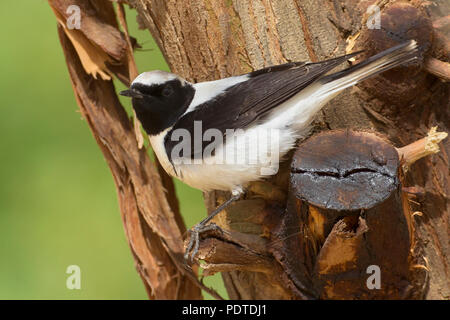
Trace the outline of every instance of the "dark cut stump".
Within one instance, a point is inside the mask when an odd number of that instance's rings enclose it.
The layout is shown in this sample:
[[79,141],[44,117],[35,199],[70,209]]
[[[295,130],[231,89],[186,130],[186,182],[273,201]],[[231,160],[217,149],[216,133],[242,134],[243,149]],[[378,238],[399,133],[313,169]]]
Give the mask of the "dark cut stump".
[[[413,279],[411,253],[414,245],[411,216],[406,196],[402,192],[400,175],[401,171],[399,157],[396,149],[390,144],[372,133],[339,130],[325,132],[312,137],[301,144],[293,157],[290,178],[290,187],[285,215],[273,234],[274,239],[271,250],[297,288],[306,296],[325,299],[394,299],[419,298],[423,290],[416,290],[418,286]],[[377,284],[373,269],[380,269],[379,278],[380,289],[372,287]]]

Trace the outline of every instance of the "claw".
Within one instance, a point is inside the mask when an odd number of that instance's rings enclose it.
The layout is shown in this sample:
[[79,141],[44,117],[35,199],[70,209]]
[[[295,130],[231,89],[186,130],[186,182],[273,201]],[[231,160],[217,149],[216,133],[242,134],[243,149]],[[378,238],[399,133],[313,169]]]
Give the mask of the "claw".
[[[224,233],[224,231],[218,226],[214,223],[212,223],[208,225],[203,225],[200,223],[196,225],[190,230],[189,231],[190,235],[190,239],[185,252],[184,257],[184,258],[187,263],[189,262],[192,264],[194,261],[194,259],[198,252],[200,241],[200,233],[204,233],[204,232],[213,230],[218,231],[222,233]],[[192,249],[192,254],[191,252]]]
[[[190,235],[190,239],[185,252],[184,257],[186,264],[190,260],[191,263],[193,263],[195,257],[198,252],[199,247],[199,243],[200,233],[207,231],[214,230],[220,231],[222,234],[224,231],[214,223],[206,224],[209,222],[219,213],[226,208],[233,202],[238,200],[243,193],[243,189],[239,187],[232,190],[232,197],[226,201],[218,207],[207,217],[189,231]],[[192,253],[190,257],[190,255],[192,249]]]

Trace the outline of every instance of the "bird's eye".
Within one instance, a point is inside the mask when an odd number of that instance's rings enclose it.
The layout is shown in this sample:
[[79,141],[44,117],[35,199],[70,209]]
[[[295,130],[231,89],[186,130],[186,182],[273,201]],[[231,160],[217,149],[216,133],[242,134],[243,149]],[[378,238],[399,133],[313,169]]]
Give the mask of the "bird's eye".
[[168,85],[164,87],[161,92],[162,96],[167,97],[169,97],[173,92],[173,88],[169,85]]

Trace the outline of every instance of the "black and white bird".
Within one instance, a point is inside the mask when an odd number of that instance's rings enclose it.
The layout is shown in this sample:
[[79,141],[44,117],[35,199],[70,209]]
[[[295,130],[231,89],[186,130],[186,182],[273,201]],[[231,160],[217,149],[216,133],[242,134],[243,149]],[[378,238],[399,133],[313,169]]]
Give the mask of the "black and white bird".
[[[217,227],[213,224],[207,225],[210,220],[232,202],[240,198],[248,183],[260,179],[269,174],[275,174],[278,163],[286,153],[294,147],[297,140],[307,134],[314,117],[326,103],[345,89],[373,76],[417,58],[417,43],[413,40],[404,43],[384,51],[344,70],[330,74],[331,70],[354,56],[359,52],[316,63],[295,62],[266,68],[242,75],[207,82],[191,83],[177,75],[162,71],[143,72],[133,81],[129,89],[119,93],[132,98],[132,104],[137,116],[148,135],[153,149],[161,164],[167,173],[202,191],[221,190],[231,191],[232,197],[219,207],[208,217],[193,227],[185,258],[195,256],[199,242],[199,233]],[[255,137],[266,136],[268,131],[277,133],[270,137],[271,142],[260,147]],[[200,127],[200,137],[186,143],[180,148],[180,138],[184,134],[197,135]],[[270,166],[276,170],[263,171],[267,164],[267,158],[273,159]],[[236,156],[246,154],[246,161],[236,161]],[[187,146],[191,149],[184,153],[178,152]],[[224,156],[230,149],[233,157]]]

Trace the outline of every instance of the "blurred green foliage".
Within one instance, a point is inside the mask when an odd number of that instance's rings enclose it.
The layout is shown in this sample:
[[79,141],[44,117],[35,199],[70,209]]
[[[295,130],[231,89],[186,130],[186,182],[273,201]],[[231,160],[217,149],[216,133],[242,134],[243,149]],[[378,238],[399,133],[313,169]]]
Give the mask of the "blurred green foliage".
[[[57,36],[55,19],[47,1],[41,0],[0,1],[0,36],[2,43],[0,54],[0,137],[0,299],[147,299],[146,293],[134,265],[123,231],[113,179],[100,151],[95,142],[86,123],[79,114],[62,52]],[[130,32],[143,47],[136,55],[139,70],[168,69],[161,54],[148,32],[137,28],[134,11],[127,10]],[[186,223],[190,227],[204,217],[205,211],[201,193],[178,182],[176,185]],[[66,288],[66,268],[73,264],[81,267],[81,290],[70,290]],[[205,279],[206,284],[215,287],[222,295],[226,296],[220,276]],[[130,110],[129,101],[122,99]]]

